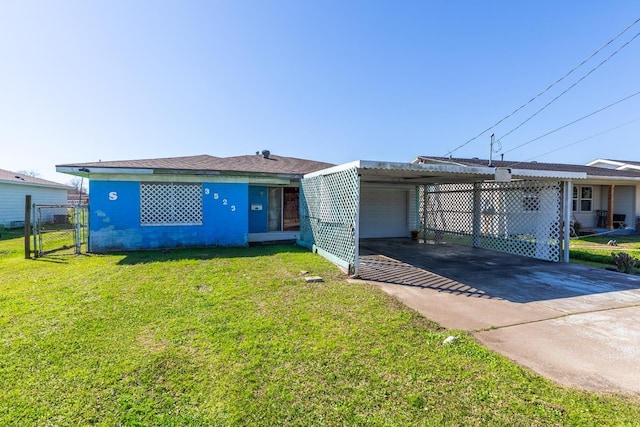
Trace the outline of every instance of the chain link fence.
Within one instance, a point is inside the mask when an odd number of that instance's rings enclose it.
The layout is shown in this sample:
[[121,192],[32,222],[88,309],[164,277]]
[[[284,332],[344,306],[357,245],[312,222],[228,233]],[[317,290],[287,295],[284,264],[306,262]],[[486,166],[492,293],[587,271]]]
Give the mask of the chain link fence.
[[33,225],[34,253],[37,258],[53,254],[78,254],[86,252],[88,233],[88,207],[84,205],[37,205],[33,204]]

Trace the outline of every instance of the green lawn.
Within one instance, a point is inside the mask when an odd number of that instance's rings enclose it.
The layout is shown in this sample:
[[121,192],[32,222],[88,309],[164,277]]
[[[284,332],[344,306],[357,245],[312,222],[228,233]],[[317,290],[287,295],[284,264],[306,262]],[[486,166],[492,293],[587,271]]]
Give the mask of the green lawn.
[[[639,425],[640,397],[601,395],[562,388],[481,347],[463,333],[443,329],[371,286],[347,283],[343,274],[323,258],[292,246],[272,246],[244,249],[181,250],[109,255],[56,256],[25,261],[20,236],[4,233],[0,245],[0,426],[77,426],[81,425],[178,426],[384,425],[389,426],[437,425],[470,426]],[[324,277],[325,283],[306,284],[300,270]],[[457,343],[445,345],[441,342],[452,333],[461,336]]]
[[[617,253],[624,252],[635,258],[640,259],[640,239],[636,236],[593,236],[572,239],[570,245],[570,256],[571,262],[588,265],[599,268],[615,268],[611,253]],[[617,244],[616,246],[609,246],[608,241],[615,240]]]

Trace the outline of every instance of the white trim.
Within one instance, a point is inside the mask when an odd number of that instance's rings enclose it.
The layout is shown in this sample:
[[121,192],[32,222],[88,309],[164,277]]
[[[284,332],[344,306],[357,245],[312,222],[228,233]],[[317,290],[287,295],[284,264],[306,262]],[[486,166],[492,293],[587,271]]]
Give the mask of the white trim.
[[626,171],[627,170],[640,170],[640,165],[626,164],[624,165],[619,167],[618,170]]
[[291,186],[295,186],[295,182],[289,179],[284,178],[268,177],[229,176],[223,175],[185,175],[181,174],[173,175],[169,174],[139,175],[124,175],[100,174],[96,175],[92,174],[91,180],[96,181],[134,181],[157,182],[177,182],[200,183],[240,183],[254,185]]
[[619,161],[607,159],[597,159],[586,164],[587,166],[598,167],[604,168],[604,166],[598,166],[599,164],[610,165],[615,167],[610,169],[623,171],[632,170],[640,170],[640,165]]
[[354,167],[360,168],[361,161],[355,161],[351,162],[332,167],[314,172],[304,175],[303,178],[310,178],[318,176],[328,175],[330,174],[339,172],[350,169]]
[[563,185],[564,187],[564,199],[562,216],[563,218],[563,244],[562,261],[566,263],[570,262],[570,230],[571,228],[570,223],[572,215],[573,190],[572,181],[564,181]]
[[597,164],[605,164],[614,166],[618,167],[626,165],[624,164],[626,163],[607,159],[600,159],[602,158],[591,161],[585,165],[588,166],[598,167]]
[[[304,178],[309,178],[317,176],[327,175],[355,167],[361,170],[375,170],[419,172],[439,173],[445,175],[474,175],[492,179],[495,177],[495,167],[468,166],[448,164],[416,163],[407,163],[378,161],[358,160],[304,175]],[[581,172],[572,172],[520,169],[511,169],[512,177],[529,178],[568,179],[586,179],[588,174]]]
[[587,179],[587,174],[583,172],[571,172],[553,171],[541,170],[519,169],[512,169],[512,176],[527,177],[545,178],[560,179]]
[[5,184],[23,186],[28,186],[42,188],[58,189],[63,190],[69,191],[75,188],[64,184],[53,184],[37,183],[26,181],[18,181],[4,180],[0,179],[0,183]]

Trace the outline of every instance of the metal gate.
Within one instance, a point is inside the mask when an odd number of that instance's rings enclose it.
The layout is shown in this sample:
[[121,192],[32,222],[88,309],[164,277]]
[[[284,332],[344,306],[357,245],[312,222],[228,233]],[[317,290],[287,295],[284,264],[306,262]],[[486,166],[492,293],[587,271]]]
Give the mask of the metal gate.
[[87,251],[88,227],[88,205],[40,205],[34,204],[32,213],[33,217],[33,239],[34,253],[37,258],[52,254],[79,254]]
[[551,261],[561,261],[562,211],[562,189],[561,182],[517,181],[507,183],[491,182],[460,184],[441,184],[420,186],[417,192],[422,233],[427,240],[444,241],[484,248]]

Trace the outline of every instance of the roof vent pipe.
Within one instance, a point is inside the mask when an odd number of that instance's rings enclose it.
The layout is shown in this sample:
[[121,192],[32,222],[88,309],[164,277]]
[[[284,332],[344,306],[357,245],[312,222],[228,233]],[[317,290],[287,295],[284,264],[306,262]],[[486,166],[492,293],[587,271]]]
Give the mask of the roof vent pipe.
[[269,159],[270,153],[270,151],[268,150],[263,150],[262,153],[263,158],[268,159]]

